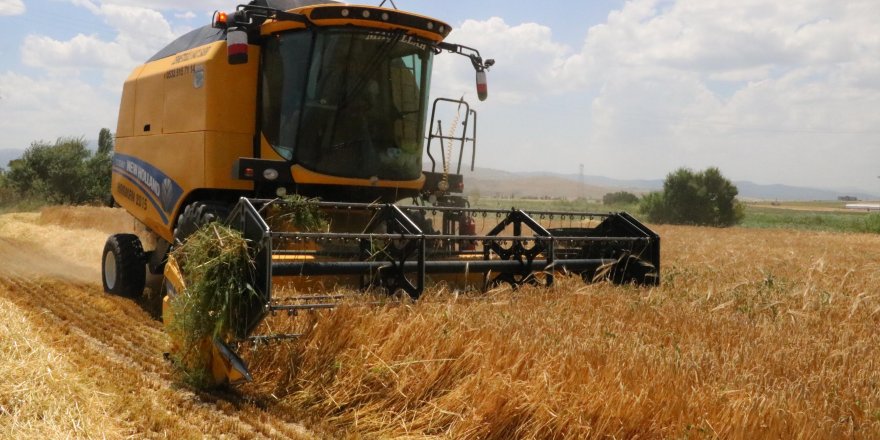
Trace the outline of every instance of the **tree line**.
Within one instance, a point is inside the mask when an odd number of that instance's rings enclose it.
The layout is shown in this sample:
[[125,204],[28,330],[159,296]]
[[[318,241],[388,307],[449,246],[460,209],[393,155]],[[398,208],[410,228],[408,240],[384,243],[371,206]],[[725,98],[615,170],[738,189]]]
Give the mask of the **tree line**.
[[[18,159],[10,161],[7,169],[0,168],[0,206],[26,201],[54,204],[112,204],[110,188],[113,150],[113,136],[109,129],[103,128],[99,131],[97,151],[89,150],[83,137],[61,137],[54,142],[34,141]],[[697,172],[683,167],[667,175],[661,191],[650,193],[640,197],[625,191],[606,194],[602,202],[607,205],[635,205],[648,222],[726,227],[739,223],[744,217],[744,207],[736,198],[738,191],[736,186],[723,176],[718,168],[713,167]]]

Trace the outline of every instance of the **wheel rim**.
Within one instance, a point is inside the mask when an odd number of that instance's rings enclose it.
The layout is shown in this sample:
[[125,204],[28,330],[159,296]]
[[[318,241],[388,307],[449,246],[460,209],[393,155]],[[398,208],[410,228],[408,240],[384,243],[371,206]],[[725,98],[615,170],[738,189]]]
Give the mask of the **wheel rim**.
[[104,266],[104,280],[108,290],[112,290],[115,288],[116,274],[117,272],[116,261],[114,253],[112,251],[106,253],[103,264]]

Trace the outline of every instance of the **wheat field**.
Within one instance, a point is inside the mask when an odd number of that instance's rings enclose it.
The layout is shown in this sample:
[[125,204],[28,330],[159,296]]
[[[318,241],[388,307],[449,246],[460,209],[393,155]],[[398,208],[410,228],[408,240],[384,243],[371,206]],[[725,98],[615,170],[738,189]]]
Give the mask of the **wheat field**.
[[[880,237],[874,235],[743,229],[718,229],[662,226],[662,286],[654,288],[583,283],[563,278],[554,289],[497,289],[482,295],[457,295],[439,285],[418,303],[387,307],[346,306],[334,311],[302,315],[289,323],[307,331],[305,338],[246,351],[256,382],[228,391],[195,394],[175,383],[160,355],[167,341],[159,325],[129,300],[104,296],[97,277],[89,284],[58,270],[41,270],[33,265],[0,269],[0,306],[6,319],[0,329],[4,372],[14,368],[33,373],[0,376],[0,437],[15,438],[17,432],[80,437],[131,437],[360,438],[880,438],[880,347],[877,326],[880,321]],[[5,261],[50,258],[95,269],[93,260],[64,260],[65,255],[101,251],[81,217],[55,214],[0,216],[0,253]],[[58,253],[50,240],[60,240],[56,227],[72,230]],[[35,388],[59,398],[33,405]],[[49,364],[55,376],[39,375]]]

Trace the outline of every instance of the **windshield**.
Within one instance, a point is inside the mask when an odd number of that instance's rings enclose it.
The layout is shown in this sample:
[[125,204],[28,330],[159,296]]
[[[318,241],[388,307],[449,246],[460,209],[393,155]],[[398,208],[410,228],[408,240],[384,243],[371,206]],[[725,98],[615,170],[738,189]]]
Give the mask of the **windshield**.
[[270,39],[265,48],[263,75],[263,131],[273,148],[284,157],[317,172],[343,177],[411,180],[421,177],[423,140],[432,56],[431,48],[421,41],[398,33],[343,29],[327,29],[313,32],[297,32],[282,34]]

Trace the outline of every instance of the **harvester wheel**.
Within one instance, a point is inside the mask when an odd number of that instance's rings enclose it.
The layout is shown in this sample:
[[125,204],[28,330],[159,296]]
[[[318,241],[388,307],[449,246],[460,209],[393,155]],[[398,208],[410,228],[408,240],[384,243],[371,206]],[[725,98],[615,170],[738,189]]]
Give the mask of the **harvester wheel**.
[[127,297],[139,297],[145,288],[146,260],[142,245],[138,237],[133,234],[116,234],[110,236],[106,241],[102,257],[102,279],[105,292]]
[[209,223],[225,219],[229,212],[228,205],[216,202],[193,202],[185,207],[183,211],[178,217],[178,221],[173,233],[173,241],[172,246],[179,245],[185,241],[188,237],[194,233],[201,227]]

